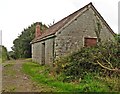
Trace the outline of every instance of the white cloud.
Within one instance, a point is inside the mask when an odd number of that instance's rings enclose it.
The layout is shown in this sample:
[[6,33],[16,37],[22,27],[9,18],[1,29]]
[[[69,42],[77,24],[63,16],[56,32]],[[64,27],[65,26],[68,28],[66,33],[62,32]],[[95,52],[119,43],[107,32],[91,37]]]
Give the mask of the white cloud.
[[34,22],[40,21],[46,24],[48,24],[52,23],[53,19],[56,22],[67,16],[75,11],[79,9],[90,2],[93,2],[93,4],[97,9],[103,17],[115,32],[119,31],[118,30],[118,12],[117,14],[118,10],[117,4],[118,6],[118,0],[97,0],[1,0],[0,3],[0,30],[2,30],[3,41],[2,39],[3,45],[4,45],[9,49],[7,50],[12,50],[9,48],[13,46],[13,45],[12,41],[16,38],[17,38],[18,34],[20,34],[23,29],[27,27]]

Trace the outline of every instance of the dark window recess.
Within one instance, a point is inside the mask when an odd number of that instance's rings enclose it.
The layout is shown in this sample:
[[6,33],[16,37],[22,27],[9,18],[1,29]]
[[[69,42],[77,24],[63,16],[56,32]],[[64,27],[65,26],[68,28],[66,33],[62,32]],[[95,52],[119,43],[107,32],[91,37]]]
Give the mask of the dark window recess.
[[84,40],[84,46],[86,47],[95,46],[97,43],[97,38],[93,38],[85,37]]
[[45,63],[45,43],[42,43],[42,65],[46,64]]

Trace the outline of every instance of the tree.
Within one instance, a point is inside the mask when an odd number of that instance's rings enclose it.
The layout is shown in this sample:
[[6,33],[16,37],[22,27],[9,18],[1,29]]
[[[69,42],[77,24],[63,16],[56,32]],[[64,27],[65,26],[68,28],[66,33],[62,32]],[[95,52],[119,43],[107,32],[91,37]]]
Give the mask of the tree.
[[[22,31],[22,33],[17,37],[19,38],[16,38],[13,42],[14,45],[13,45],[12,49],[14,53],[16,59],[19,58],[31,58],[31,47],[30,42],[34,39],[35,35],[35,31],[36,25],[38,23],[33,23],[32,25]],[[43,33],[44,29],[45,29],[48,27],[40,22],[39,23],[41,27],[41,30]]]
[[4,61],[9,59],[7,48],[4,46],[0,45],[0,56],[1,54],[0,58],[0,60],[1,58],[3,63]]

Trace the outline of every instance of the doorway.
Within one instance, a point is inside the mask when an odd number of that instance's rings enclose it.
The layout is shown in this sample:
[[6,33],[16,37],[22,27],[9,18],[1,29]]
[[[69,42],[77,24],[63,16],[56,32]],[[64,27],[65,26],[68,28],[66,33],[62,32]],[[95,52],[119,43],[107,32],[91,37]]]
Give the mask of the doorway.
[[42,65],[45,65],[45,43],[46,42],[42,43]]

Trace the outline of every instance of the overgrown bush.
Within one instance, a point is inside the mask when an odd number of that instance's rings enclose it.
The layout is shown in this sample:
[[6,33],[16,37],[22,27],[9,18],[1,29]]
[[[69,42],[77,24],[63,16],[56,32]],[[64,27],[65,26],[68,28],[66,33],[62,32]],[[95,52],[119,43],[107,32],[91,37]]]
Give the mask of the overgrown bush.
[[55,61],[54,66],[55,64],[55,69],[56,73],[60,75],[63,74],[65,75],[65,77],[63,81],[70,81],[81,79],[88,73],[99,74],[101,76],[107,76],[111,77],[113,76],[120,77],[120,58],[120,53],[119,46],[120,48],[120,43],[118,42],[107,41],[107,42],[99,44],[99,47],[98,45],[93,47],[89,47],[83,48],[79,51],[72,54],[68,56],[59,58]]
[[1,58],[0,63],[2,60],[2,63],[7,60],[9,60],[8,52],[6,47],[1,45],[0,46],[0,60]]

